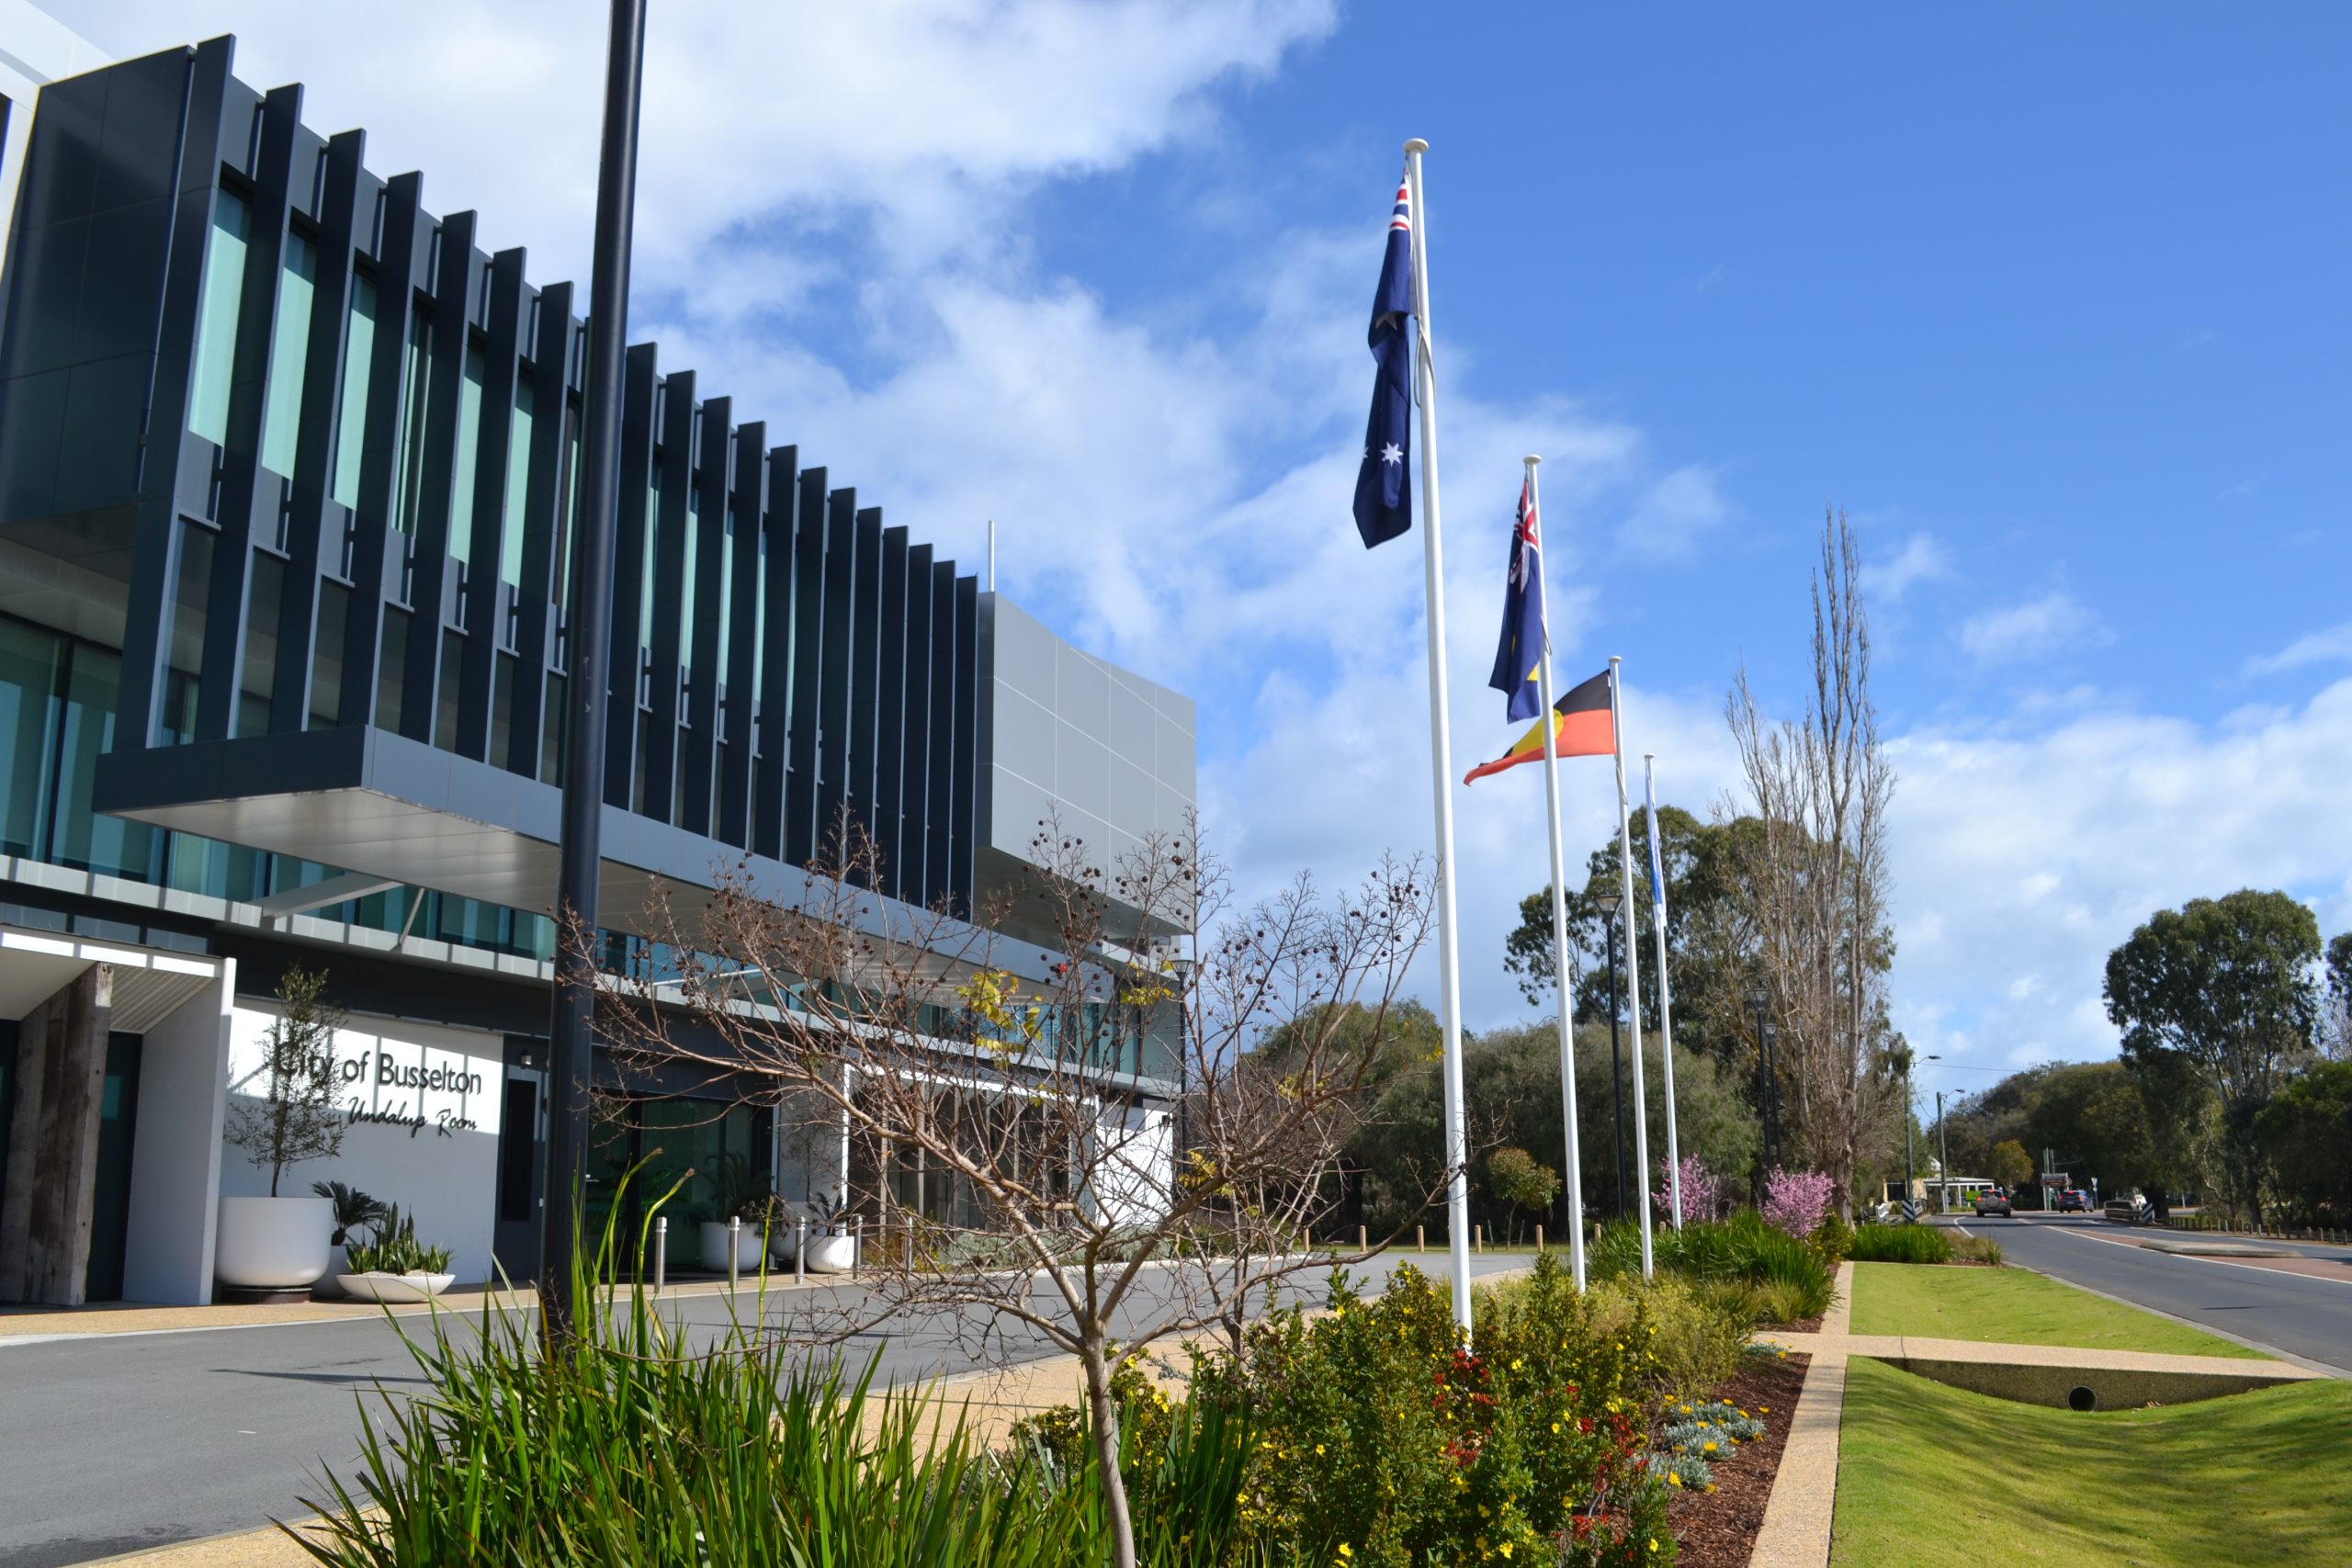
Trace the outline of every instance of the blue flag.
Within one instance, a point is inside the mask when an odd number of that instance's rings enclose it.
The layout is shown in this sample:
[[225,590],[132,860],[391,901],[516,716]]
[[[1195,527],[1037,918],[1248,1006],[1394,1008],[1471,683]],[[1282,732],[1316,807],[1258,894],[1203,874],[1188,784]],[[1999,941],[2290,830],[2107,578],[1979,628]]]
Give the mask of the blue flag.
[[1512,540],[1499,644],[1488,684],[1509,695],[1507,718],[1516,721],[1532,718],[1542,710],[1537,669],[1547,649],[1539,522],[1528,488],[1523,480]]
[[1406,533],[1411,525],[1410,471],[1411,350],[1405,324],[1413,309],[1410,202],[1408,186],[1400,178],[1367,340],[1378,367],[1352,512],[1365,546],[1371,547]]
[[1666,892],[1663,880],[1661,841],[1656,798],[1654,763],[1646,769],[1645,778],[1648,853],[1653,920],[1661,931],[1666,926]]

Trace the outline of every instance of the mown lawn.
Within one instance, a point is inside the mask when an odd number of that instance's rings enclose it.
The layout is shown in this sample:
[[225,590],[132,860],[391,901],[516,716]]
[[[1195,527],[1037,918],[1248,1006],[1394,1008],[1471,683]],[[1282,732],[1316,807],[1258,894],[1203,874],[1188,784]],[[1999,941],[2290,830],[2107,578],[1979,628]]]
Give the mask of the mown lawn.
[[1871,1263],[1857,1263],[1854,1269],[1851,1331],[1857,1334],[1904,1335],[1966,1340],[2263,1359],[2259,1352],[2163,1317],[2127,1307],[2025,1269]]
[[2086,1414],[2018,1404],[1943,1386],[1862,1357],[1849,1363],[1834,1520],[1831,1568],[1972,1568],[2063,1565],[2066,1568],[2314,1568],[2352,1559],[2352,1472],[2340,1460],[2352,1411],[2352,1385],[2331,1379],[2170,1407]]

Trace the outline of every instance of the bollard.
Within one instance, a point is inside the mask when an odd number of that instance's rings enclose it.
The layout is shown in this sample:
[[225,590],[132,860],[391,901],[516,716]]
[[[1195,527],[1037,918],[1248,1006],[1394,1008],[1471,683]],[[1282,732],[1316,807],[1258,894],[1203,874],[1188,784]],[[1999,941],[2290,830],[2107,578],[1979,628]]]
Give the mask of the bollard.
[[1368,1226],[1359,1225],[1357,1233],[1356,1245],[1357,1250],[1361,1252],[1368,1249]]
[[851,1271],[854,1275],[863,1265],[863,1215],[853,1216],[852,1226],[852,1248]]
[[664,1289],[666,1271],[666,1240],[668,1226],[668,1216],[660,1214],[656,1218],[654,1231],[654,1292],[658,1296]]
[[1544,1228],[1541,1223],[1537,1223],[1534,1227],[1534,1249],[1539,1255],[1544,1251]]
[[728,1231],[729,1258],[728,1268],[730,1296],[740,1289],[740,1237],[741,1222],[740,1215],[729,1216]]
[[1416,1250],[1418,1254],[1426,1251],[1424,1226],[1416,1225]]
[[914,1230],[912,1221],[910,1217],[902,1232],[901,1253],[903,1269],[909,1272],[912,1271],[914,1264]]
[[794,1275],[796,1284],[805,1283],[806,1272],[806,1250],[808,1235],[808,1221],[804,1215],[795,1219],[795,1261]]
[[1474,1250],[1482,1255],[1483,1251],[1483,1225],[1474,1225]]

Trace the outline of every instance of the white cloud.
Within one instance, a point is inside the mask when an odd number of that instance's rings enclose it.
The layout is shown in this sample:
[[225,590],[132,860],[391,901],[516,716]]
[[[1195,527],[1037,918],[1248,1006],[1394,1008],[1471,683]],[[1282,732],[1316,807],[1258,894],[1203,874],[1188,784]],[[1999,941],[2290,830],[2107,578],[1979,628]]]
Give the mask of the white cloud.
[[2247,675],[2273,674],[2302,668],[2317,663],[2352,660],[2352,622],[2346,622],[2325,630],[2305,635],[2274,654],[2249,660],[2244,669]]
[[2210,726],[2112,710],[2082,713],[2031,734],[1988,737],[1920,728],[1889,746],[1901,777],[1894,805],[1892,852],[1897,912],[1896,1021],[1920,1049],[1987,1066],[2111,1055],[2116,1042],[2099,1000],[2106,954],[2156,909],[2246,886],[2283,887],[2315,901],[2326,931],[2352,925],[2352,820],[2336,808],[2343,778],[2352,775],[2352,681],[2339,682],[2301,709],[2262,709]]
[[1620,535],[1629,552],[1649,559],[1671,560],[1688,558],[1703,537],[1734,516],[1734,507],[1722,491],[1715,472],[1707,466],[1693,464],[1676,468],[1657,479],[1639,497]]
[[1900,551],[1886,560],[1864,566],[1861,574],[1862,585],[1871,599],[1893,604],[1900,601],[1917,583],[1951,577],[1952,570],[1950,553],[1934,535],[1922,531],[1912,533]]
[[[1328,34],[1337,19],[1329,0],[899,0],[895,3],[657,6],[649,20],[638,227],[641,293],[709,265],[708,244],[774,220],[798,229],[868,221],[893,254],[991,248],[1005,231],[1003,192],[1030,180],[1117,167],[1146,152],[1214,132],[1216,87],[1272,72],[1293,48]],[[258,87],[304,82],[306,118],[320,129],[368,128],[371,168],[425,170],[427,205],[438,213],[479,208],[488,246],[530,245],[537,280],[584,276],[594,200],[605,34],[601,7],[548,0],[421,0],[401,7],[396,27],[361,26],[352,7],[295,0],[219,0],[197,18],[180,0],[53,0],[59,17],[119,55],[151,52],[228,31],[239,35],[238,75]]]
[[2037,598],[1969,617],[1961,627],[1960,639],[1963,649],[1980,663],[1990,665],[2016,662],[2045,657],[2073,649],[2102,645],[2113,637],[2101,617],[2064,591],[2053,591]]

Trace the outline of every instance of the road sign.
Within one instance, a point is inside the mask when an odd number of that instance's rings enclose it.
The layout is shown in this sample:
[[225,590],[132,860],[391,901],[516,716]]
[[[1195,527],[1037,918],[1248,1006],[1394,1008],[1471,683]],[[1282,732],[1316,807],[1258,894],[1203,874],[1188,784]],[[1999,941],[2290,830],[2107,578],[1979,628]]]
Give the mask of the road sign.
[[2064,1173],[2043,1173],[2040,1179],[2040,1185],[2045,1188],[2055,1190],[2064,1190],[2068,1185],[2068,1179]]

